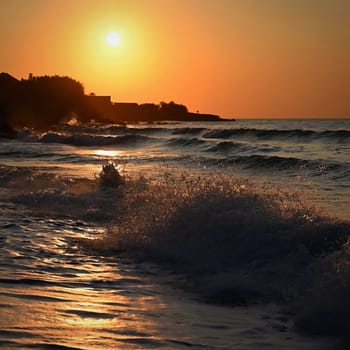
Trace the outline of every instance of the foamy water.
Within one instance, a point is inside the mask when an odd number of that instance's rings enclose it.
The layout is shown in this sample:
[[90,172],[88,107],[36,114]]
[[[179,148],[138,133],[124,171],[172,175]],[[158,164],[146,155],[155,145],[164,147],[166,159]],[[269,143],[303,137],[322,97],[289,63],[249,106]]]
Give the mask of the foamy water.
[[318,349],[325,343],[313,338],[304,338],[294,332],[291,320],[275,306],[267,305],[231,308],[214,306],[197,301],[193,296],[174,287],[174,280],[182,278],[155,265],[136,263],[129,259],[121,259],[115,256],[98,256],[85,253],[75,242],[76,238],[97,238],[103,235],[104,228],[72,219],[51,219],[47,217],[32,217],[18,206],[3,204],[1,223],[1,252],[0,305],[1,310],[0,329],[0,347],[6,349],[143,349],[147,348],[168,349],[180,349],[189,347],[201,349],[253,349],[265,347],[272,349],[293,349],[297,348]]
[[[44,134],[22,132],[17,140],[0,140],[0,201],[1,207],[0,246],[0,347],[23,349],[141,349],[145,348],[178,349],[190,347],[197,349],[332,349],[338,338],[319,338],[320,334],[335,336],[346,334],[348,280],[346,243],[349,232],[348,216],[349,212],[350,162],[349,158],[350,134],[349,121],[241,121],[236,123],[189,123],[156,125],[67,127]],[[118,188],[100,188],[98,174],[102,163],[109,159],[116,160],[126,181]],[[298,330],[319,336],[302,336]],[[311,205],[324,208],[321,212]]]
[[103,161],[107,159],[113,159],[127,165],[128,172],[145,169],[149,172],[160,167],[181,168],[202,173],[206,171],[224,173],[234,176],[240,175],[256,182],[269,182],[292,191],[301,191],[315,204],[333,215],[347,219],[350,215],[348,202],[350,195],[350,120],[241,120],[236,122],[208,123],[179,123],[145,124],[126,126],[68,126],[43,134],[39,134],[26,131],[20,133],[17,140],[9,141],[1,140],[0,159],[3,164],[43,167],[49,170],[90,177],[99,170]]

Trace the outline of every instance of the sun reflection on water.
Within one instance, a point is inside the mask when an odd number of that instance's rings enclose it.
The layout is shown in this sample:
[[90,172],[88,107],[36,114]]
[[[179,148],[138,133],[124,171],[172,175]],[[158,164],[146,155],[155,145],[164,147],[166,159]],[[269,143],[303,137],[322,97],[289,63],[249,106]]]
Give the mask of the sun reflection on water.
[[96,155],[100,157],[109,157],[111,158],[120,157],[124,156],[124,152],[123,152],[119,150],[114,150],[116,149],[110,150],[102,149],[98,149],[91,152],[92,155]]

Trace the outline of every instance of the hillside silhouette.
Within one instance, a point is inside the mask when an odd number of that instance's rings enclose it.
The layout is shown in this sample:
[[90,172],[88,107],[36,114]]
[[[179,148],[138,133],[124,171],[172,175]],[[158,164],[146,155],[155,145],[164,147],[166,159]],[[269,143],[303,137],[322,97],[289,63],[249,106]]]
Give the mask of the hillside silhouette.
[[167,120],[182,121],[218,121],[223,119],[215,115],[194,113],[189,112],[186,106],[174,102],[148,103],[142,104],[118,102],[114,104],[109,96],[97,96],[93,94],[85,95],[83,84],[67,76],[34,76],[30,74],[28,79],[18,80],[7,73],[0,73],[0,136],[12,137],[15,133],[14,129],[31,128],[38,130],[47,130],[56,125],[66,123],[74,118],[77,122],[84,123],[92,121],[103,123],[155,122]]

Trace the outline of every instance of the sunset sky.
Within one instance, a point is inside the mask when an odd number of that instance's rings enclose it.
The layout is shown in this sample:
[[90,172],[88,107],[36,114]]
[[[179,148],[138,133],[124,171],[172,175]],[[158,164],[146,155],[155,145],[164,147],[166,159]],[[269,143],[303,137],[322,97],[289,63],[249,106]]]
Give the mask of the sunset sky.
[[[27,78],[29,73],[36,75],[67,75],[82,82],[86,92],[112,96],[112,101],[141,102],[173,101],[187,105],[190,110],[218,114],[225,117],[350,117],[350,0],[344,0],[110,0],[0,0],[0,71],[7,72],[18,78]],[[119,35],[117,45],[107,45],[106,36],[113,31]]]

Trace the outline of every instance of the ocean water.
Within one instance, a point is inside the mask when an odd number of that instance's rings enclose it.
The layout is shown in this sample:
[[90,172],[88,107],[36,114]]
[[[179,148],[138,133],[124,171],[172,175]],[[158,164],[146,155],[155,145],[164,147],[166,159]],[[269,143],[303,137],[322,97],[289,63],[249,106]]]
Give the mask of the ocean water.
[[[65,125],[44,134],[22,129],[15,140],[0,139],[0,252],[0,347],[20,349],[180,349],[190,347],[197,349],[331,349],[340,340],[346,344],[349,327],[350,304],[347,300],[350,282],[348,267],[348,236],[350,232],[350,120],[238,120],[215,123],[164,123],[128,125]],[[111,161],[124,179],[118,186],[101,186],[101,167]]]
[[2,164],[18,166],[29,166],[92,178],[100,170],[102,162],[109,159],[116,160],[130,172],[146,168],[148,173],[154,171],[160,167],[181,168],[197,172],[215,171],[235,176],[247,177],[255,182],[270,182],[284,188],[309,192],[313,202],[333,215],[345,218],[350,217],[349,205],[350,161],[350,120],[239,120],[235,122],[205,123],[183,123],[145,124],[125,126],[106,126],[100,127],[93,125],[86,127],[68,126],[59,130],[41,134],[23,131],[16,140],[11,141],[1,140],[0,160]]

